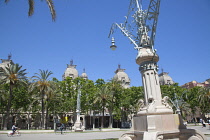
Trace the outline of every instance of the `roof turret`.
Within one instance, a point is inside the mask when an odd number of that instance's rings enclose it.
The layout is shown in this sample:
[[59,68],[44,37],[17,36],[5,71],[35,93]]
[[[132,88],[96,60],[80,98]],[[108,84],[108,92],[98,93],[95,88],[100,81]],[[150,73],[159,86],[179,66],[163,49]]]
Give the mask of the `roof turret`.
[[113,78],[117,80],[122,82],[122,86],[125,88],[129,88],[130,84],[130,79],[126,73],[125,72],[124,73],[125,69],[121,69],[120,65],[118,65],[118,69],[114,72],[116,73]]
[[159,74],[159,79],[160,85],[170,85],[174,84],[174,82],[170,76],[168,74],[170,73],[165,72],[164,73],[162,69],[162,73]]
[[66,77],[70,77],[70,78],[74,79],[78,77],[78,72],[76,68],[76,65],[73,65],[73,60],[71,60],[69,65],[68,63],[67,66],[67,67],[63,75],[63,80],[67,79],[66,78]]
[[85,69],[83,69],[83,72],[80,77],[84,79],[88,79],[88,77],[85,71]]

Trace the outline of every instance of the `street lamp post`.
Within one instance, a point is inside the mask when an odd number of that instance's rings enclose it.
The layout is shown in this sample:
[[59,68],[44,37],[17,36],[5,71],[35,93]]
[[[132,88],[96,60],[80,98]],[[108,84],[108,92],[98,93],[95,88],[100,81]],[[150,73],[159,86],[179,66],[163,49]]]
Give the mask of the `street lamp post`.
[[[173,114],[173,111],[171,107],[168,103],[169,98],[167,97],[162,98],[158,74],[158,67],[157,62],[159,61],[159,57],[156,52],[154,48],[154,43],[156,32],[160,4],[160,0],[150,0],[150,2],[147,10],[142,9],[142,0],[130,0],[129,10],[124,23],[114,23],[111,28],[109,36],[114,33],[115,28],[119,28],[123,34],[128,38],[135,47],[134,47],[138,52],[136,59],[136,62],[139,66],[139,70],[142,76],[142,81],[144,89],[144,100],[141,101],[142,106],[138,112],[133,118],[132,127],[130,131],[123,134],[120,138],[120,140],[147,140],[178,139],[194,139],[198,140],[200,138],[205,140],[204,136],[200,136],[201,134],[197,132],[196,134],[199,134],[199,137],[194,136],[193,131],[191,130],[186,130],[186,127],[183,123],[181,116],[178,114]],[[116,48],[114,38],[112,38],[112,45],[109,47],[114,50]]]
[[[135,48],[138,52],[136,58],[136,62],[139,66],[139,70],[142,76],[142,81],[144,89],[144,107],[139,110],[138,115],[160,114],[164,113],[165,114],[172,114],[173,112],[170,106],[166,106],[167,102],[162,100],[162,97],[159,82],[158,71],[158,67],[157,62],[159,61],[159,57],[157,53],[156,49],[154,49],[154,41],[156,33],[156,29],[158,18],[159,12],[160,0],[151,0],[147,11],[142,9],[142,0],[130,0],[129,12],[125,22],[126,23],[114,23],[111,28],[109,36],[114,33],[114,28],[119,28],[124,35],[134,44]],[[116,47],[114,38],[112,36],[112,45],[109,47],[114,51]],[[130,16],[134,19],[132,21],[129,16]]]

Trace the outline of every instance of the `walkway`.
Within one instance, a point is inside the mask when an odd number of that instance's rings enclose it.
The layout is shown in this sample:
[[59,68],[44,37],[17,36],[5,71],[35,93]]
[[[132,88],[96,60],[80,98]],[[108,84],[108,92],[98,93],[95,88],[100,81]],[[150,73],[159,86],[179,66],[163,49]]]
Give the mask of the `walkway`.
[[[73,132],[67,133],[64,135],[59,134],[57,135],[51,130],[42,130],[38,131],[34,130],[28,131],[30,130],[21,130],[22,134],[20,137],[13,137],[12,139],[15,140],[28,140],[26,139],[35,140],[59,140],[57,139],[67,140],[71,139],[72,140],[93,140],[98,139],[96,140],[103,139],[114,138],[118,138],[124,133],[128,130],[124,130],[126,129],[120,130],[112,129],[112,131],[90,131],[90,130],[83,132]],[[210,140],[210,133],[209,126],[202,128],[202,126],[201,125],[197,126],[190,126],[189,124],[188,128],[191,129],[196,129],[202,132],[207,136],[207,140]],[[6,135],[5,133],[9,131],[0,131],[0,140],[11,140],[11,138]]]

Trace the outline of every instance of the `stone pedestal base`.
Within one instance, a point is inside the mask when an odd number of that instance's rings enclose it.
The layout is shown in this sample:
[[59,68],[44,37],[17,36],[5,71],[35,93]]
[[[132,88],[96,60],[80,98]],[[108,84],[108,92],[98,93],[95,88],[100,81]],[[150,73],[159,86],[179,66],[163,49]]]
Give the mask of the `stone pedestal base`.
[[196,130],[192,129],[187,129],[185,125],[183,123],[181,116],[177,114],[162,114],[158,115],[150,115],[134,116],[131,130],[122,135],[120,139],[119,140],[168,140],[206,140],[206,137],[200,132]]
[[71,128],[76,132],[83,132],[85,128],[85,127],[81,125],[81,122],[75,122],[74,126]]

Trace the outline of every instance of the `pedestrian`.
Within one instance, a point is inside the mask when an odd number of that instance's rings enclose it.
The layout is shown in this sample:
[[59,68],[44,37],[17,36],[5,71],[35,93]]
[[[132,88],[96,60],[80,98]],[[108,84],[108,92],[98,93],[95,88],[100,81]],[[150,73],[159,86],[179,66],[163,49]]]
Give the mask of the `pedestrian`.
[[63,125],[65,124],[61,123],[60,130],[61,130],[61,134],[63,134],[63,130],[65,126]]
[[205,121],[201,119],[202,127],[206,127]]
[[208,119],[209,128],[210,130],[210,119]]

